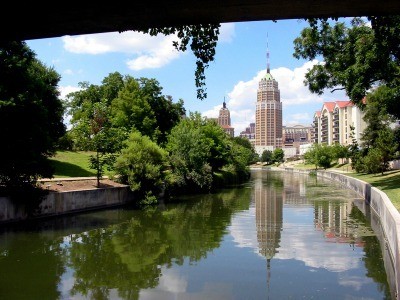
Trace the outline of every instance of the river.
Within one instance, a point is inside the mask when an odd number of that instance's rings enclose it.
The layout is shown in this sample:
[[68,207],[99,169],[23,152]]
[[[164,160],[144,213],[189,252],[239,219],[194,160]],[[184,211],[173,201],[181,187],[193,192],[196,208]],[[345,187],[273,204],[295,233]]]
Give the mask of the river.
[[224,189],[212,194],[179,197],[173,203],[163,204],[155,208],[141,210],[125,207],[96,211],[32,222],[0,227],[0,299],[211,299],[394,299],[388,271],[377,235],[372,229],[365,214],[358,208],[363,201],[357,194],[334,183],[312,176],[267,170],[253,170],[251,178],[246,184]]

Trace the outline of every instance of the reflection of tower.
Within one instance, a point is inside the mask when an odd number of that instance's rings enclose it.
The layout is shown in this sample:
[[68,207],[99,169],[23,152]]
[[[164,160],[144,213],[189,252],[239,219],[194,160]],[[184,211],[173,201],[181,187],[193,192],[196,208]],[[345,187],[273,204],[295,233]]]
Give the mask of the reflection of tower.
[[[271,259],[277,252],[276,250],[279,246],[283,221],[283,210],[282,189],[271,186],[267,186],[265,181],[260,179],[255,182],[255,196],[256,216],[257,238],[259,245],[259,253],[266,257],[267,259]],[[262,174],[268,176],[267,172]]]

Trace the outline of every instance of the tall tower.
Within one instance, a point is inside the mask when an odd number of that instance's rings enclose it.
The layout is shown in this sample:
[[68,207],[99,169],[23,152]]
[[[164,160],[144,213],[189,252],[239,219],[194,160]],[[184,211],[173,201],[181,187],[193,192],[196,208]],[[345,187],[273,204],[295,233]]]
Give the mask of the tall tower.
[[230,127],[231,123],[230,112],[228,108],[226,106],[225,97],[224,99],[223,106],[219,111],[218,123],[220,126],[225,125],[229,125]]
[[273,77],[270,72],[268,42],[267,45],[267,66],[266,75],[260,80],[257,92],[255,138],[255,146],[262,149],[274,151],[277,148],[282,148],[282,104],[280,100],[280,91],[278,87],[278,82]]
[[219,114],[217,123],[222,127],[227,134],[233,137],[234,137],[234,129],[231,125],[230,111],[229,110],[226,106],[225,97],[224,98],[223,107],[219,110]]

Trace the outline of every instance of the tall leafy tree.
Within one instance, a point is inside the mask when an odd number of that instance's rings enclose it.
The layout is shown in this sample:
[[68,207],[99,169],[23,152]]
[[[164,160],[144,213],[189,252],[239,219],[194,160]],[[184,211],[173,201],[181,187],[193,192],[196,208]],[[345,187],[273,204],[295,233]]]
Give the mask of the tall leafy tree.
[[0,44],[0,139],[2,143],[0,150],[0,186],[15,187],[34,184],[39,177],[53,177],[53,171],[47,158],[54,154],[56,142],[65,132],[65,126],[63,122],[64,109],[57,88],[61,76],[53,69],[47,67],[38,60],[34,52],[23,42],[10,42]]
[[381,104],[386,106],[388,113],[400,118],[399,100],[400,92],[399,62],[400,56],[399,38],[400,34],[400,16],[379,16],[366,18],[370,23],[361,18],[353,18],[349,25],[344,22],[333,21],[329,19],[309,19],[309,26],[302,30],[301,35],[294,40],[294,57],[312,60],[322,57],[323,62],[315,65],[306,73],[305,83],[309,88],[311,92],[322,94],[325,89],[343,89],[354,103],[361,107],[365,106],[362,99],[369,93],[370,89],[379,86],[384,86],[388,88],[385,98],[380,99]]
[[128,184],[135,193],[139,199],[139,204],[150,204],[157,201],[156,198],[162,189],[164,176],[165,161],[167,154],[165,150],[160,147],[146,136],[142,136],[139,132],[132,132],[126,142],[126,144],[116,161],[115,168],[121,182]]
[[211,145],[201,127],[202,121],[199,113],[190,113],[189,118],[181,120],[180,123],[173,128],[168,138],[168,142],[166,148],[169,153],[169,160],[171,171],[169,178],[169,182],[173,185],[184,187],[191,187],[199,189],[210,189],[212,184],[212,169],[208,161],[211,153]]

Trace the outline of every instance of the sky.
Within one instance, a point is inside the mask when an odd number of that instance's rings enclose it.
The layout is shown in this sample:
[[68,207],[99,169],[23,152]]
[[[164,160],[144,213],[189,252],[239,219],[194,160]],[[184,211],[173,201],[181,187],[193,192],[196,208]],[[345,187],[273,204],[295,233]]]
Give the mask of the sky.
[[[333,93],[327,91],[322,95],[312,94],[304,84],[304,76],[308,69],[322,60],[307,61],[294,58],[294,40],[308,24],[305,20],[290,20],[222,23],[214,60],[205,71],[207,99],[198,100],[195,83],[195,58],[190,48],[185,52],[177,52],[171,44],[175,37],[160,35],[155,37],[132,31],[70,36],[26,41],[28,45],[36,54],[36,58],[47,66],[55,69],[61,76],[59,87],[62,97],[71,92],[79,89],[78,82],[86,82],[100,86],[102,80],[111,73],[117,72],[137,78],[143,77],[156,79],[162,88],[162,94],[172,96],[173,102],[183,99],[186,112],[199,112],[206,117],[217,117],[224,100],[231,115],[231,124],[235,129],[235,137],[255,120],[255,111],[258,83],[266,73],[267,63],[267,52],[269,52],[269,62],[272,76],[278,81],[283,107],[283,126],[302,125],[309,126],[316,111],[321,109],[324,101],[349,100],[345,93],[340,91]],[[68,126],[68,117],[64,121]]]

